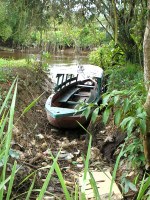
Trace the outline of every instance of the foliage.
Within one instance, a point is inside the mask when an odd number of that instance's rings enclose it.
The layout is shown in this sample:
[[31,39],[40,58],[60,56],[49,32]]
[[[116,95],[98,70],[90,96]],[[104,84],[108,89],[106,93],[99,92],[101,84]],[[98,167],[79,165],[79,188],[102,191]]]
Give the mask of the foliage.
[[145,173],[142,180],[140,184],[140,188],[138,193],[137,200],[139,200],[144,199],[144,197],[148,200],[150,199],[150,194],[149,196],[150,192],[149,186],[150,184],[150,178],[149,174],[147,174]]
[[[15,106],[17,91],[17,80],[15,79],[10,88],[0,109],[0,142],[1,140],[0,147],[0,168],[1,172],[0,177],[0,200],[4,199],[9,200],[13,189],[13,184],[15,177],[15,175],[19,169],[15,160],[18,159],[18,153],[14,150],[9,147],[11,147],[11,143],[13,130],[14,124],[13,122],[14,118]],[[32,102],[28,107],[24,109],[23,113],[21,116],[30,110],[33,105],[37,102],[40,97]],[[28,200],[31,194],[31,190],[33,189],[34,183],[33,183],[29,189],[27,193],[27,198]],[[12,171],[9,173],[7,170],[7,166],[8,164],[12,167]],[[55,158],[52,167],[51,165],[50,173],[54,167],[53,167],[58,157]],[[13,158],[11,164],[8,162],[10,162],[9,158],[11,157]],[[31,175],[24,179],[25,182],[32,174]],[[43,190],[44,189],[40,190],[43,191]],[[13,163],[14,160],[14,165]]]
[[[122,90],[134,87],[136,85],[139,83],[144,81],[143,78],[143,70],[136,64],[127,63],[122,67],[117,67],[114,69],[110,69],[108,73],[110,74],[108,82],[108,91],[112,91],[114,88],[118,90]],[[144,90],[145,92],[145,89]]]
[[89,56],[89,61],[93,64],[97,65],[105,69],[110,69],[111,67],[120,66],[124,65],[125,63],[125,57],[123,53],[119,47],[114,46],[113,42],[108,43],[110,44],[104,44],[95,51],[92,51]]
[[[101,45],[105,41],[107,36],[119,46],[126,56],[127,60],[141,63],[142,43],[143,34],[145,23],[144,24],[146,13],[146,1],[141,1],[139,0],[132,2],[128,0],[126,1],[121,0],[116,2],[114,1],[102,0],[98,3],[95,1],[91,2],[86,0],[82,1],[71,1],[68,6],[68,0],[58,1],[49,1],[47,0],[43,1],[39,0],[35,1],[17,0],[1,0],[0,17],[0,40],[6,42],[9,44],[23,46],[36,45],[45,46],[50,44],[63,46],[68,45],[82,47],[82,48],[89,47],[90,48]],[[99,60],[99,66],[107,64],[103,60],[102,64]],[[69,37],[65,35],[65,28],[66,32],[70,32]]]
[[121,178],[121,184],[124,195],[125,194],[129,192],[129,190],[131,190],[135,192],[137,192],[137,190],[136,185],[129,180],[126,176],[128,174],[124,173]]
[[[107,93],[103,95],[103,102],[101,106],[102,107],[107,107],[104,113],[104,119],[107,123],[107,120],[105,120],[105,114],[107,109],[110,109],[111,113],[112,112],[115,111],[114,116],[114,122],[116,125],[120,125],[120,127],[124,130],[125,130],[130,134],[135,127],[140,127],[140,131],[144,134],[146,130],[145,123],[146,118],[146,114],[143,107],[143,103],[145,99],[145,96],[142,95],[144,90],[144,86],[143,83],[139,83],[133,87],[129,90],[125,90],[119,91],[115,90],[110,93]],[[113,108],[113,110],[112,111],[111,109]]]
[[11,38],[12,33],[12,29],[10,25],[7,20],[8,20],[7,11],[7,4],[6,6],[5,2],[1,2],[0,13],[0,28],[1,26],[0,31],[0,36],[5,42],[10,36]]
[[[103,110],[103,121],[106,125],[111,115],[114,119],[114,125],[121,128],[125,132],[127,132],[128,146],[124,155],[128,158],[128,162],[130,162],[134,167],[137,166],[144,165],[145,161],[143,153],[143,149],[142,140],[139,135],[142,134],[144,135],[146,132],[146,113],[143,106],[146,97],[146,93],[144,83],[142,80],[142,72],[134,65],[128,65],[128,67],[118,68],[111,74],[108,83],[108,91],[102,97],[102,104],[93,111],[92,120],[94,122],[98,114],[98,110]],[[86,113],[83,114],[88,117],[90,109],[94,105],[89,105],[89,108],[86,109]],[[131,134],[136,131],[138,138]],[[117,89],[112,91],[115,86]]]
[[144,151],[143,148],[142,139],[141,141],[140,137],[136,137],[135,135],[131,135],[128,139],[128,147],[127,145],[126,150],[124,156],[127,157],[129,165],[129,167],[135,167],[133,168],[144,166],[145,162],[145,158],[143,152]]
[[[103,120],[105,124],[108,120],[111,113],[112,114],[113,112],[114,118],[114,124],[121,127],[123,130],[127,132],[128,136],[129,144],[126,150],[126,154],[124,154],[128,157],[128,161],[132,163],[132,166],[139,166],[144,164],[145,160],[143,154],[143,149],[142,142],[139,136],[139,138],[132,136],[131,133],[136,129],[137,134],[145,134],[146,130],[146,115],[145,111],[143,107],[143,103],[145,100],[144,94],[143,96],[144,87],[142,83],[138,83],[138,84],[129,90],[125,90],[119,91],[115,90],[110,93],[106,93],[103,97],[103,102],[101,106],[101,108],[106,107],[106,108],[103,115]],[[135,155],[139,155],[136,158]]]
[[[73,24],[71,24],[64,22],[62,24],[58,24],[57,20],[52,20],[48,23],[54,24],[55,25],[51,25],[51,29],[47,30],[48,31],[43,32],[42,40],[44,48],[45,50],[46,46],[48,46],[54,51],[58,51],[67,47],[82,48],[83,50],[88,48],[89,49],[99,45],[101,41],[105,39],[105,32],[101,32],[98,30],[98,26],[96,22],[92,22],[94,23],[92,24],[88,22],[81,27],[76,26]],[[31,33],[32,40],[32,44],[36,46],[40,43],[41,38],[40,37],[40,33],[39,31],[37,32]]]

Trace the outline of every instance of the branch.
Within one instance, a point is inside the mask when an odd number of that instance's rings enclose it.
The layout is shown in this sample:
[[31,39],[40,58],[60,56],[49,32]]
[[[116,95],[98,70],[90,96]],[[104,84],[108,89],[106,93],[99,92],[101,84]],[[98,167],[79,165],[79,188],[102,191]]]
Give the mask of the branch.
[[135,5],[136,4],[135,0],[131,0],[133,1],[130,3],[129,13],[128,17],[129,15],[127,22],[128,20],[128,25],[130,23],[134,15],[134,11]]
[[108,18],[105,13],[103,14],[105,18],[109,25],[110,26],[113,28],[113,25],[112,25],[110,20]]
[[109,35],[110,36],[113,41],[114,39],[114,38],[111,34],[107,29],[97,17],[96,18],[96,19],[101,25]]

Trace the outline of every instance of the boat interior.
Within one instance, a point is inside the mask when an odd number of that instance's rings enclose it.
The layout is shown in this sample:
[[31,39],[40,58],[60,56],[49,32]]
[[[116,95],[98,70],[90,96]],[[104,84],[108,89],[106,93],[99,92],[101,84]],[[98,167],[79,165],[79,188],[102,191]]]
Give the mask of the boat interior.
[[[57,99],[53,102],[53,106],[56,106],[64,108],[74,108],[75,106],[84,102],[87,103],[89,103],[95,100],[96,96],[96,84],[93,80],[89,79],[86,80],[88,81],[77,81],[77,77],[70,76],[67,74],[65,78],[64,74],[58,74],[58,80],[56,88],[61,91],[60,89],[64,88],[63,92],[60,92],[60,94]],[[60,79],[61,78],[62,78],[61,82],[59,85]],[[74,84],[70,85],[70,84],[74,82]],[[67,78],[70,77],[69,79]],[[69,87],[64,87],[67,86]]]

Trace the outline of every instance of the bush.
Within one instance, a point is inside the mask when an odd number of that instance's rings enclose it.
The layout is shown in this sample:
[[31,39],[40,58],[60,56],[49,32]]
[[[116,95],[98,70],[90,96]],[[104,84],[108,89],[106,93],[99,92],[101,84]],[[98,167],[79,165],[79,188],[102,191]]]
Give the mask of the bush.
[[125,64],[125,56],[124,54],[118,46],[114,46],[113,42],[108,43],[110,44],[104,44],[96,50],[91,52],[89,56],[89,60],[91,64],[94,64],[99,66],[105,69],[108,69],[113,66],[121,66]]
[[108,82],[108,91],[111,91],[115,89],[118,90],[122,90],[132,88],[130,87],[137,85],[140,81],[141,83],[142,81],[144,86],[143,74],[143,73],[142,69],[138,66],[134,64],[128,63],[125,66],[121,67],[116,67],[115,69],[109,70],[109,74],[110,74]]

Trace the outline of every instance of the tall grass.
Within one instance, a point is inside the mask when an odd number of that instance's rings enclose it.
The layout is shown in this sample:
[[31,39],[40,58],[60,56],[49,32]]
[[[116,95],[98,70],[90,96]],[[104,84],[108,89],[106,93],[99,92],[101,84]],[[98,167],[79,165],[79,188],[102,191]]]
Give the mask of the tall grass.
[[[10,88],[10,89],[0,109],[0,117],[1,115],[0,124],[1,125],[0,127],[1,145],[0,151],[2,167],[0,178],[1,183],[0,188],[0,200],[2,200],[4,197],[4,192],[6,183],[9,182],[8,191],[6,199],[8,200],[10,196],[14,178],[16,170],[16,163],[14,163],[14,165],[12,169],[11,175],[7,177],[7,173],[6,168],[7,170],[7,165],[9,157],[9,152],[11,143],[13,126],[14,114],[15,110],[15,106],[17,91],[17,79],[15,79],[15,80]],[[7,111],[8,104],[13,88],[14,90],[14,91],[10,107],[9,111]],[[4,132],[4,128],[6,128],[5,134]]]

